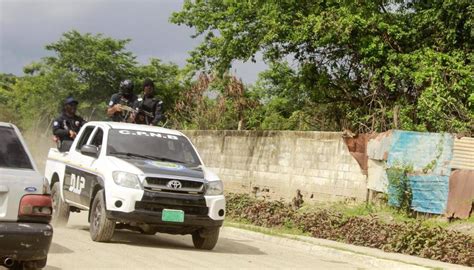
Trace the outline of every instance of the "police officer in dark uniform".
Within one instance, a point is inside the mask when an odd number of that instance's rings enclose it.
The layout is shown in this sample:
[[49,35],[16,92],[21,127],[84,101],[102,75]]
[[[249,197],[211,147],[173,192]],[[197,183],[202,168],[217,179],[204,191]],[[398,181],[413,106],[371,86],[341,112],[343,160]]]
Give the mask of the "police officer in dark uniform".
[[165,117],[162,111],[163,107],[163,102],[155,97],[155,89],[153,81],[148,78],[144,80],[143,87],[143,92],[142,96],[138,98],[134,106],[138,112],[135,116],[135,123],[139,124],[156,125],[161,121],[165,119]]
[[78,101],[72,97],[68,97],[63,104],[63,109],[62,113],[59,117],[54,120],[53,125],[53,134],[58,143],[58,147],[61,152],[68,151],[73,141],[77,135],[81,128],[86,122],[82,117],[76,115]]
[[133,93],[134,85],[132,81],[127,79],[120,83],[120,91],[117,93],[112,95],[108,105],[107,114],[113,121],[120,122],[125,122],[130,121],[130,117],[131,115],[129,111],[123,110],[122,106],[133,107],[137,100],[137,96]]

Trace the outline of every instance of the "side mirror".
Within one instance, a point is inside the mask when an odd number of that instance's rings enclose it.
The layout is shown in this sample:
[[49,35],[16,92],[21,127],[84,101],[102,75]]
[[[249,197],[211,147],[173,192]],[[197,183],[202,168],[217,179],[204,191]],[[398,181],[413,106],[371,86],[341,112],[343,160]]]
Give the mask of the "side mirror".
[[99,156],[99,151],[98,147],[97,147],[93,145],[83,145],[80,152],[84,155],[90,156],[96,158]]

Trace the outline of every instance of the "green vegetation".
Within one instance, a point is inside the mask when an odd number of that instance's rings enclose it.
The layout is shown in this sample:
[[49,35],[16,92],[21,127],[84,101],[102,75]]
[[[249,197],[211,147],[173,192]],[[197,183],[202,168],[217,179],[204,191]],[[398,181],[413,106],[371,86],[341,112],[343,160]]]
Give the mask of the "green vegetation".
[[[16,77],[12,75],[2,74],[0,78],[0,119],[14,122],[24,128],[29,128],[42,126],[47,128],[50,122],[60,110],[62,100],[71,94],[81,101],[79,110],[83,116],[89,119],[105,119],[105,112],[108,100],[113,93],[117,92],[120,81],[126,78],[132,78],[138,83],[148,77],[153,79],[159,91],[159,96],[167,105],[173,104],[185,86],[186,80],[182,80],[182,72],[176,64],[164,64],[158,59],[151,59],[148,65],[139,65],[135,60],[135,56],[124,48],[130,40],[117,40],[101,35],[82,34],[76,31],[65,32],[59,41],[47,45],[46,49],[54,54],[52,56],[43,58],[24,67],[24,76]],[[140,91],[137,85],[136,93]]]
[[[154,80],[169,120],[168,126],[181,129],[326,130],[339,131],[344,128],[362,132],[387,130],[393,128],[422,131],[474,133],[474,3],[470,0],[401,1],[269,0],[232,0],[214,1],[185,1],[182,10],[172,15],[171,22],[193,27],[203,41],[190,55],[189,65],[183,68],[151,58],[147,64],[139,64],[134,54],[126,49],[129,39],[123,40],[71,30],[44,48],[52,55],[25,66],[23,75],[0,74],[0,121],[11,121],[23,128],[34,128],[45,133],[60,108],[60,102],[69,94],[81,100],[79,111],[86,119],[104,119],[108,98],[117,91],[120,80],[131,77],[137,84],[136,93],[140,92],[140,83],[148,77]],[[402,166],[388,171],[391,186],[395,190],[401,211],[384,206],[332,204],[328,206],[305,206],[297,211],[279,201],[273,202],[259,201],[244,195],[230,195],[228,210],[230,218],[252,224],[330,239],[472,266],[473,238],[448,230],[451,224],[433,219],[414,221],[407,215],[411,194],[407,175],[413,168]],[[268,66],[254,85],[245,85],[229,72],[234,61],[253,61],[260,52]],[[443,150],[439,147],[437,158],[423,168],[426,173],[434,168]]]
[[[70,31],[46,46],[51,56],[25,66],[23,75],[19,77],[4,74],[0,75],[0,119],[13,121],[23,127],[46,126],[59,110],[59,100],[71,94],[81,100],[80,112],[88,119],[105,119],[105,108],[108,97],[117,90],[119,82],[125,78],[133,78],[138,84],[147,76],[156,81],[160,96],[164,101],[169,121],[168,126],[187,129],[324,130],[339,131],[346,128],[356,132],[383,131],[393,128],[422,131],[472,133],[474,129],[474,25],[474,3],[468,0],[403,1],[399,0],[377,1],[291,0],[277,1],[263,1],[259,0],[193,1],[187,0],[180,11],[171,16],[171,22],[193,27],[203,42],[190,53],[189,65],[181,69],[173,63],[164,63],[157,59],[150,59],[148,64],[138,64],[136,58],[126,47],[130,40]],[[228,72],[235,61],[254,61],[259,53],[269,66],[253,85],[245,85]]]
[[[227,215],[231,220],[273,229],[277,232],[287,232],[291,234],[301,234],[358,245],[382,249],[384,251],[401,253],[470,266],[474,265],[472,254],[474,247],[474,236],[453,230],[448,222],[435,219],[417,220],[412,219],[405,214],[387,206],[369,205],[349,205],[342,203],[306,206],[297,210],[281,201],[268,201],[256,199],[244,194],[227,194]],[[464,221],[464,225],[469,223]]]
[[474,35],[472,29],[474,25],[474,3],[469,0],[402,1],[398,0],[378,1],[335,1],[331,0],[273,1],[252,0],[248,1],[229,0],[225,1],[191,1],[187,0],[182,10],[173,15],[172,22],[194,27],[197,36],[203,36],[203,42],[191,53],[190,64],[195,68],[224,74],[235,60],[254,61],[257,53],[261,53],[270,66],[269,70],[263,73],[253,90],[260,94],[265,103],[255,118],[259,118],[261,125],[250,128],[338,130],[342,128],[365,131],[382,131],[392,128],[399,128],[408,130],[457,132],[473,130],[474,106],[468,101],[474,90]]
[[403,211],[407,214],[409,214],[411,210],[411,204],[413,195],[411,186],[408,175],[413,172],[413,168],[410,164],[409,166],[395,166],[387,169],[387,176],[389,181],[389,185],[388,190],[389,194],[393,194],[389,203],[392,205],[396,205],[400,211]]

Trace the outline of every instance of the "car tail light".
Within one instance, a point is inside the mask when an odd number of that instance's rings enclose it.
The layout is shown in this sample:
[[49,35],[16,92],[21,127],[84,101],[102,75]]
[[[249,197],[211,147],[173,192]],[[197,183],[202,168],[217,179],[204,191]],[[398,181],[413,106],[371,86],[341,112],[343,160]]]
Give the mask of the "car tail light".
[[52,200],[50,195],[26,195],[22,197],[20,203],[19,212],[18,217],[19,215],[19,221],[32,222],[40,222],[42,223],[51,221],[52,209]]

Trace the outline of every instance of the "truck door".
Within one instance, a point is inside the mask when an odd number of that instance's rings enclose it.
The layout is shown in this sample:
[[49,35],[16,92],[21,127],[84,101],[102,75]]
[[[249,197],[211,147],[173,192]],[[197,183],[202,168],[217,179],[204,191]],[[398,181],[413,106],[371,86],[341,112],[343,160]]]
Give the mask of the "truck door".
[[[100,127],[97,127],[89,134],[89,138],[79,141],[75,151],[77,156],[76,160],[78,166],[66,168],[66,174],[64,187],[70,195],[69,200],[86,207],[89,207],[89,204],[92,198],[93,187],[100,181],[100,177],[97,172],[98,157],[102,150],[103,135],[104,133]],[[79,150],[85,145],[97,147],[98,151],[98,156],[94,157],[82,154]]]
[[83,164],[83,160],[85,156],[81,154],[80,150],[90,139],[93,132],[96,127],[94,126],[87,126],[81,134],[79,139],[75,147],[70,149],[69,154],[69,161],[65,168],[63,191],[64,197],[68,202],[78,204],[82,206],[88,207],[90,205],[81,203],[81,192],[85,185],[84,171]]

